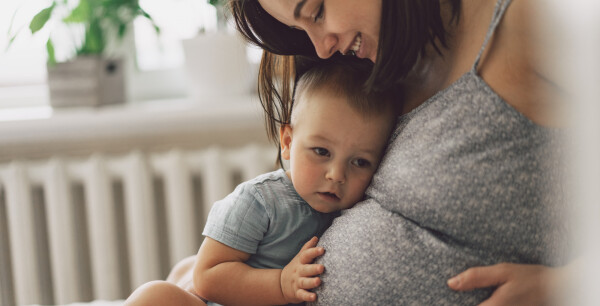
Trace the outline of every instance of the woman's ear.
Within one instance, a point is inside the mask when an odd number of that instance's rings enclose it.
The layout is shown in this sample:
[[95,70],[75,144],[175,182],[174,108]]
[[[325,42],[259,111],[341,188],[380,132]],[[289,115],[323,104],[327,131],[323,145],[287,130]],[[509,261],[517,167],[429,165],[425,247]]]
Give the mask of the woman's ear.
[[282,158],[286,160],[290,160],[290,154],[292,138],[292,127],[289,125],[282,125],[280,128],[280,138],[281,154]]

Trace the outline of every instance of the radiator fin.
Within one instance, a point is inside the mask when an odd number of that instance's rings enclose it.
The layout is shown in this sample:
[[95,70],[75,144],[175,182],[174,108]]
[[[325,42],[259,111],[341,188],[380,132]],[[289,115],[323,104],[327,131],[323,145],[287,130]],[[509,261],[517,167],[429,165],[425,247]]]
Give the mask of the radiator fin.
[[196,253],[202,240],[201,231],[212,204],[232,191],[236,185],[257,175],[272,170],[275,153],[272,148],[255,146],[225,149],[217,147],[195,150],[173,148],[166,152],[147,152],[136,150],[123,155],[113,156],[96,153],[86,157],[51,157],[45,160],[15,161],[0,165],[0,305],[43,304],[63,304],[101,299],[110,300],[124,299],[138,286],[150,280],[164,279],[172,266],[181,259]]

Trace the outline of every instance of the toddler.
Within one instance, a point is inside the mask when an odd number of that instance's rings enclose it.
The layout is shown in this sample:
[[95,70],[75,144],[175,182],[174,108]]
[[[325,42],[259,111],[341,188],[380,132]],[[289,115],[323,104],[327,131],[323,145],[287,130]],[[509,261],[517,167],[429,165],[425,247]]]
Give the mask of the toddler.
[[203,232],[205,238],[196,257],[192,272],[194,294],[166,281],[151,282],[137,289],[127,301],[127,305],[203,305],[212,301],[224,304],[266,304],[273,305],[316,301],[316,294],[309,291],[319,286],[324,267],[313,263],[314,259],[323,254],[325,249],[317,246],[317,240],[340,210],[348,209],[361,200],[382,157],[397,114],[395,96],[376,93],[365,94],[363,85],[370,73],[370,65],[352,60],[335,59],[323,62],[304,73],[297,82],[290,122],[281,123],[279,140],[282,158],[289,161],[289,170],[282,169],[261,175],[240,185],[229,195],[213,205]]

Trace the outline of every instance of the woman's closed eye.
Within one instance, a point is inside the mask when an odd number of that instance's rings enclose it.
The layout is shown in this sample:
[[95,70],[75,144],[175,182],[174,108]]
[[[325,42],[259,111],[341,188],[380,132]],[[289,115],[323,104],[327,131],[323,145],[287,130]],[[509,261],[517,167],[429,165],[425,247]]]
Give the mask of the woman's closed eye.
[[328,157],[330,156],[330,152],[327,149],[319,147],[314,147],[316,148],[312,148],[313,152],[317,155],[319,156]]
[[[320,21],[324,16],[324,4],[322,1],[321,3],[317,8],[316,12],[315,13],[310,15],[310,17],[314,23],[316,23]],[[295,30],[304,31],[306,31],[305,30],[297,26],[292,25],[288,27]]]
[[317,22],[321,19],[323,18],[324,14],[324,4],[322,1],[321,3],[318,7],[318,9],[316,13],[313,17],[313,21],[316,23]]

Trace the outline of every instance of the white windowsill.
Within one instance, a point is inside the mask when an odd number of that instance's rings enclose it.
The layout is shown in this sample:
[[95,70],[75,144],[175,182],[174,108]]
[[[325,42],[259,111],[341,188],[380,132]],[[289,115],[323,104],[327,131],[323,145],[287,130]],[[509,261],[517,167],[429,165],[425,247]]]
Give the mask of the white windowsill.
[[263,125],[262,109],[255,95],[225,98],[209,103],[192,102],[186,99],[173,99],[95,108],[78,108],[53,110],[49,107],[35,107],[33,112],[15,109],[0,110],[0,161],[28,158],[45,158],[52,155],[71,154],[87,154],[98,151],[105,152],[120,152],[134,149],[184,147],[199,147],[215,145],[224,146],[233,146],[241,142],[255,141],[261,143],[267,143]]

